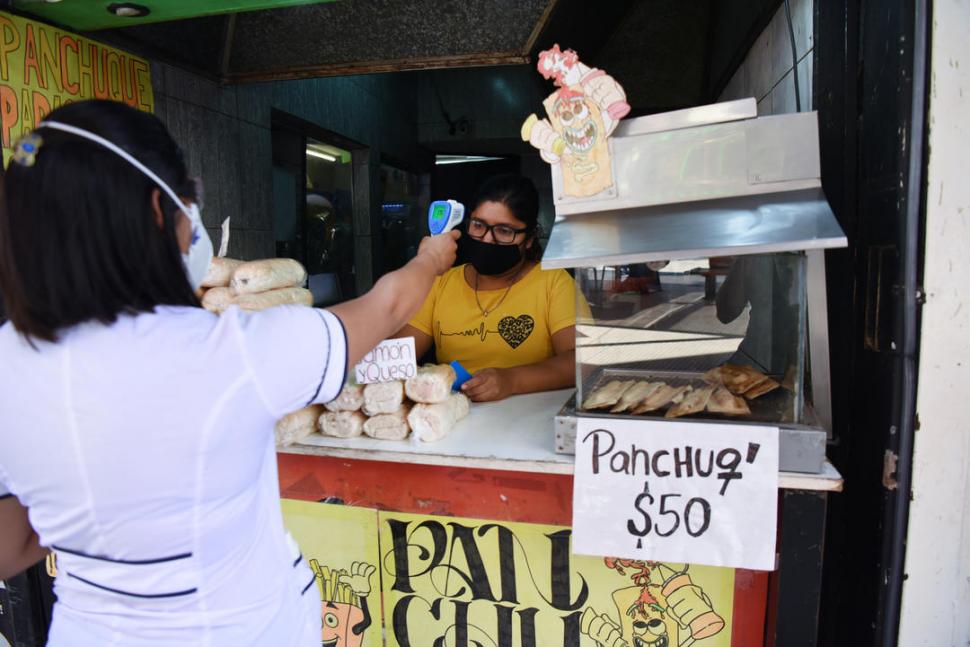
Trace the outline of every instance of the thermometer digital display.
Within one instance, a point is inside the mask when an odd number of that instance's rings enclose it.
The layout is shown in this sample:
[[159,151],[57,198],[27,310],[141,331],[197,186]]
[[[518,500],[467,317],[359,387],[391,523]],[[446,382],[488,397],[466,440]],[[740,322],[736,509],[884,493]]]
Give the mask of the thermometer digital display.
[[431,235],[437,235],[449,231],[462,221],[464,214],[464,205],[454,200],[440,200],[432,202],[429,208],[428,217],[428,224]]

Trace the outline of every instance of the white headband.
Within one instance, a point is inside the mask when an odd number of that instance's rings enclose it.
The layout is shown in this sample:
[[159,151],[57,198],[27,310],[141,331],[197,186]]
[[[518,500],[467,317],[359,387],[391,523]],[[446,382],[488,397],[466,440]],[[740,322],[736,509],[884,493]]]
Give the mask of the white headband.
[[42,121],[36,128],[49,128],[73,134],[97,143],[115,153],[127,161],[143,173],[164,190],[177,206],[182,207],[183,203],[176,193],[165,182],[146,166],[130,154],[112,142],[96,134],[74,126],[54,121]]

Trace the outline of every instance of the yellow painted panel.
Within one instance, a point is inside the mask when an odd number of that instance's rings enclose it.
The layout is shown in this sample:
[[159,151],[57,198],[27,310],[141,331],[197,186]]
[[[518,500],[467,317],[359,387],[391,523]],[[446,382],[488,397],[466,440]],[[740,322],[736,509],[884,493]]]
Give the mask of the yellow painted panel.
[[429,645],[478,644],[484,647],[527,647],[565,645],[612,647],[728,647],[731,643],[734,596],[734,570],[681,564],[630,561],[571,555],[571,529],[562,527],[380,512],[381,566],[387,645]]
[[0,12],[0,137],[5,165],[12,152],[12,147],[21,135],[29,131],[52,110],[68,102],[94,98],[120,101],[146,112],[153,112],[154,100],[148,61],[64,30],[9,14]]
[[364,508],[284,499],[282,505],[285,526],[300,546],[303,555],[316,575],[316,583],[321,593],[322,645],[345,647],[382,647],[381,627],[380,576],[377,570],[379,555],[377,510]]

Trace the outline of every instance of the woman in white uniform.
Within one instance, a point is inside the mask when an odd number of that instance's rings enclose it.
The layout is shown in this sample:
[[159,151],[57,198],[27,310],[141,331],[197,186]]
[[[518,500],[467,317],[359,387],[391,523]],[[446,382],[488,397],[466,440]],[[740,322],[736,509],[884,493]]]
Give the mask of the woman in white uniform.
[[386,275],[363,297],[326,310],[286,306],[248,315],[232,307],[220,317],[203,310],[195,294],[213,252],[180,151],[159,119],[117,103],[81,102],[59,108],[17,145],[0,196],[0,285],[10,321],[0,329],[0,579],[21,571],[52,549],[59,555],[54,617],[48,644],[56,646],[229,645],[305,646],[320,645],[320,602],[312,574],[282,525],[273,437],[274,421],[290,411],[336,397],[348,369],[378,342],[403,326],[417,311],[437,275],[453,264],[456,234],[424,240],[416,258],[399,271]]

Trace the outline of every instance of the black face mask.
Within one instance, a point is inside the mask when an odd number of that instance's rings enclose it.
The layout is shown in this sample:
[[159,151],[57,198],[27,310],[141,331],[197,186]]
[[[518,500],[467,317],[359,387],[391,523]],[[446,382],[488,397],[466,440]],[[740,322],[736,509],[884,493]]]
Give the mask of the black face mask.
[[466,235],[459,239],[468,260],[479,274],[489,276],[502,274],[509,271],[521,262],[523,256],[519,245],[503,245],[484,242]]

